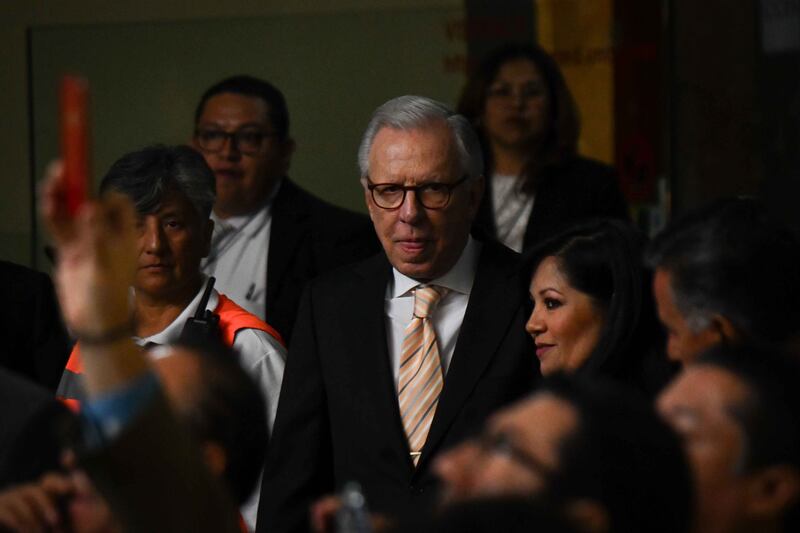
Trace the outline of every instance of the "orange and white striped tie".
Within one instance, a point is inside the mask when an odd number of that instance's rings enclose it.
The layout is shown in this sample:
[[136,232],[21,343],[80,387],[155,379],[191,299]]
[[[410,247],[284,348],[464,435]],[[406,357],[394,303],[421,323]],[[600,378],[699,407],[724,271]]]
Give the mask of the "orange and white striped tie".
[[413,462],[417,464],[432,421],[434,417],[439,398],[443,385],[443,377],[437,339],[429,318],[439,300],[447,292],[443,287],[419,286],[414,292],[415,297],[413,318],[406,329],[402,346],[398,382],[398,396],[400,412],[410,449]]

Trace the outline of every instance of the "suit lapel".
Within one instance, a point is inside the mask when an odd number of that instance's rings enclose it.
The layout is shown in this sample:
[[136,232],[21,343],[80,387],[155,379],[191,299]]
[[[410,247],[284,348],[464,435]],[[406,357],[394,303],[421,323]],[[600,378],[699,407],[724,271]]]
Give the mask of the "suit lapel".
[[279,281],[284,279],[287,270],[293,262],[296,251],[308,232],[308,225],[304,222],[307,218],[307,209],[298,208],[298,202],[303,201],[298,194],[298,189],[289,179],[285,178],[273,202],[269,247],[267,273],[267,287],[266,304],[268,313],[273,304]]
[[520,292],[515,274],[515,265],[501,261],[493,244],[486,242],[483,247],[468,305],[434,419],[421,457],[420,468],[443,438],[498,348],[519,306],[519,299],[512,296]]
[[400,417],[394,377],[391,367],[386,334],[385,303],[386,288],[392,272],[391,266],[382,251],[378,256],[358,265],[355,272],[362,277],[358,287],[359,295],[352,299],[351,309],[342,310],[351,316],[354,331],[358,331],[353,348],[354,366],[361,374],[358,381],[366,389],[364,396],[375,400],[372,406],[380,426],[371,430],[383,432],[388,431],[396,433],[396,438],[389,439],[400,447],[397,452],[408,458],[409,473],[414,468],[410,460],[407,441]]

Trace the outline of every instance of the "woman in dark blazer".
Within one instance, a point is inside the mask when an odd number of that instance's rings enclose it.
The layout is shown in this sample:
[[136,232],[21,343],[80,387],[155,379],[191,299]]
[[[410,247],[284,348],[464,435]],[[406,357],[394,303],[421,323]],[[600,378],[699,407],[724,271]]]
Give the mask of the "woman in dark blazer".
[[458,110],[470,120],[478,132],[483,146],[486,165],[486,191],[475,224],[517,252],[526,250],[575,222],[594,217],[628,218],[627,205],[618,185],[615,172],[610,166],[577,155],[579,121],[575,102],[554,59],[537,46],[512,44],[497,49],[483,61],[468,82],[459,101]]

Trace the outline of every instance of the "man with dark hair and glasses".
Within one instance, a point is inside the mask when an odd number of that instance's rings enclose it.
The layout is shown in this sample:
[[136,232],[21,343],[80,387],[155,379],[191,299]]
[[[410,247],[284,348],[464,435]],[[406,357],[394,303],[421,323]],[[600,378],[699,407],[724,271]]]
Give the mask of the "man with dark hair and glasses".
[[677,533],[689,531],[692,504],[690,471],[678,437],[641,398],[627,394],[616,385],[602,381],[556,376],[542,381],[533,395],[492,416],[480,438],[470,440],[445,453],[437,460],[435,468],[443,481],[443,504],[448,505],[463,501],[527,495],[570,518],[582,532],[648,533]]
[[257,530],[276,532],[306,529],[310,503],[350,481],[358,481],[372,510],[394,516],[421,511],[435,502],[438,483],[429,466],[439,452],[478,430],[489,414],[526,393],[537,374],[529,338],[524,335],[524,308],[517,270],[518,254],[494,242],[480,242],[469,233],[483,190],[482,157],[476,136],[465,118],[429,98],[406,96],[391,100],[376,109],[360,144],[358,158],[367,206],[384,253],[310,282],[301,304],[285,375],[273,438],[266,463]]
[[374,235],[366,217],[328,204],[302,189],[286,176],[296,144],[289,134],[289,114],[283,94],[270,83],[253,77],[239,75],[222,80],[205,91],[196,109],[192,144],[205,158],[215,175],[217,195],[212,217],[215,224],[211,252],[201,265],[205,273],[216,277],[218,288],[241,304],[247,310],[272,324],[288,341],[303,287],[308,280],[333,268],[365,258],[378,250]]

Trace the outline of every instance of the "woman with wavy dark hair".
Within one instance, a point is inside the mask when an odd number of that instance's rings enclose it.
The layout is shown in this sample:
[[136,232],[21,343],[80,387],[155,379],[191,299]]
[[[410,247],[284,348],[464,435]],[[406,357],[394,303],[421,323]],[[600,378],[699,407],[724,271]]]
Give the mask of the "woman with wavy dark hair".
[[645,239],[636,229],[624,222],[607,219],[597,219],[580,224],[546,241],[530,252],[525,262],[530,282],[529,291],[533,308],[525,328],[534,340],[542,374],[547,376],[558,372],[605,376],[625,383],[652,396],[666,382],[671,372],[662,349],[662,338],[655,314],[650,288],[651,276],[644,266],[642,256]]
[[545,51],[534,45],[510,44],[497,49],[482,62],[468,81],[459,100],[458,111],[469,119],[480,135],[485,157],[487,188],[476,223],[508,246],[518,251],[529,249],[544,238],[578,220],[601,216],[628,219],[627,206],[618,186],[615,173],[610,167],[577,155],[577,145],[580,129],[576,106],[557,64]]

